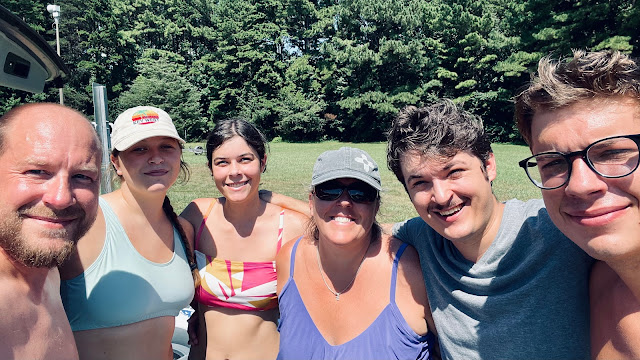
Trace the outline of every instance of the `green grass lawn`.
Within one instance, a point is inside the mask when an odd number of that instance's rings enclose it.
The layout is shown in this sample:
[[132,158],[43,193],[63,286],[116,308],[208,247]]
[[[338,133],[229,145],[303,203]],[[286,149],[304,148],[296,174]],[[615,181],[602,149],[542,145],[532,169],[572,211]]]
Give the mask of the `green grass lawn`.
[[[271,143],[267,163],[267,171],[263,174],[261,188],[277,192],[306,201],[314,162],[318,155],[324,151],[338,148],[342,146],[354,146],[367,151],[379,165],[384,189],[382,196],[382,203],[378,218],[379,223],[388,223],[400,221],[417,215],[402,186],[386,166],[386,143],[360,143],[356,144],[327,141],[329,142],[300,144],[286,143]],[[499,200],[504,201],[513,198],[524,200],[541,197],[540,190],[531,184],[522,169],[518,167],[516,162],[530,155],[529,149],[524,146],[505,144],[494,144],[493,149],[497,159],[498,175],[493,185],[494,191]],[[219,196],[206,164],[206,156],[193,154],[185,149],[184,158],[191,168],[191,178],[186,184],[174,184],[169,195],[175,209],[179,214],[193,198]],[[187,148],[205,144],[199,143],[189,143]]]

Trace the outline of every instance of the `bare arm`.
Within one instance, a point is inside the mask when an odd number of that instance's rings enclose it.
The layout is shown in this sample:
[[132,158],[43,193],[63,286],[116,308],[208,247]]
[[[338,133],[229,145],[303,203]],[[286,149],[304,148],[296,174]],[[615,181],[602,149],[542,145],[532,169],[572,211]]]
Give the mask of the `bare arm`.
[[281,207],[301,213],[309,217],[311,216],[309,207],[308,203],[285,195],[277,193],[272,192],[268,190],[260,190],[259,195],[262,200]]
[[278,253],[276,257],[277,286],[277,291],[278,297],[282,290],[290,275],[290,266],[291,252],[294,245],[296,241],[290,241],[284,245]]

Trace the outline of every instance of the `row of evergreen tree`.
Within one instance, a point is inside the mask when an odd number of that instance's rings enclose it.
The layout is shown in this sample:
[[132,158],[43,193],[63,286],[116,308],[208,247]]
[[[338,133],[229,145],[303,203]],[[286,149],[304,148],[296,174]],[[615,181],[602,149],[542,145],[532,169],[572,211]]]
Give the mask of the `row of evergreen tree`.
[[[91,85],[94,81],[107,86],[111,117],[127,107],[145,104],[160,106],[173,115],[179,131],[190,140],[201,139],[217,119],[240,116],[255,122],[270,138],[277,137],[287,141],[313,141],[332,138],[347,141],[381,141],[394,114],[406,104],[424,104],[443,97],[466,103],[466,108],[481,116],[494,141],[518,141],[513,122],[511,97],[526,83],[538,60],[549,53],[555,58],[570,55],[572,49],[613,49],[640,55],[640,12],[635,0],[206,0],[65,0],[61,5],[60,33],[62,58],[73,71],[64,87],[65,103],[87,114],[93,114]],[[47,0],[2,0],[4,6],[16,13],[54,45],[53,21],[45,11]],[[57,101],[57,89],[35,95],[0,87],[0,113],[24,101]]]

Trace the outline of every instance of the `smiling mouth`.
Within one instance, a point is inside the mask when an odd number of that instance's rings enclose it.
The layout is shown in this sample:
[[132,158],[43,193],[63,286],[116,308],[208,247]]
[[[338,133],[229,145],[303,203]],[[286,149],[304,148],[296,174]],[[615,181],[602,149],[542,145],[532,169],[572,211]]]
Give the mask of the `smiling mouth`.
[[337,222],[340,223],[348,223],[353,221],[354,220],[346,217],[338,216],[336,216],[331,218],[332,220]]
[[242,182],[235,182],[230,184],[226,184],[226,186],[233,188],[238,188],[248,184],[249,182],[249,180]]
[[54,218],[38,216],[33,216],[27,215],[26,217],[31,219],[34,220],[51,224],[55,224],[65,226],[72,223],[75,219],[71,218]]
[[582,212],[567,212],[567,215],[572,219],[578,223],[582,225],[593,226],[597,226],[606,225],[612,221],[625,214],[625,210],[629,207],[624,207],[620,208],[605,209],[600,211]]
[[439,210],[441,211],[435,210],[435,212],[442,216],[450,216],[455,214],[459,212],[464,206],[464,204],[460,204],[458,205],[445,210]]

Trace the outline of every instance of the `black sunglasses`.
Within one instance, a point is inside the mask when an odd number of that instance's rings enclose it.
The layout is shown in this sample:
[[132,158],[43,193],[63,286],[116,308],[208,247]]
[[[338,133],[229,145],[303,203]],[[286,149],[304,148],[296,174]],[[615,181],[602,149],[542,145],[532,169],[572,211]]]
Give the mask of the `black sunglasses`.
[[344,185],[337,181],[329,181],[315,186],[313,192],[317,198],[323,201],[333,201],[341,197],[344,191],[346,190],[349,197],[353,202],[357,203],[368,204],[374,202],[378,197],[378,192],[376,189],[365,183],[360,181],[355,182],[348,185]]

